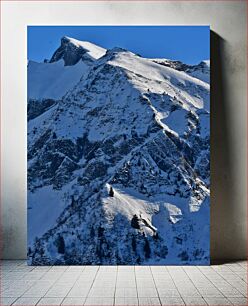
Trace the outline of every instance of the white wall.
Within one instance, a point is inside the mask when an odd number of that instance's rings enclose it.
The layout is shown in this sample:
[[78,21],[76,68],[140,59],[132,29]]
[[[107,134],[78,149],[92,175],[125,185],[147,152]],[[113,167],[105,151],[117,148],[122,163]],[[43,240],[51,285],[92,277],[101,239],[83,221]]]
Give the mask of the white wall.
[[2,202],[1,210],[3,233],[3,257],[11,259],[25,258],[26,250],[26,97],[26,82],[27,44],[26,29],[27,25],[94,25],[98,24],[107,25],[142,25],[146,24],[155,25],[209,25],[216,34],[212,33],[212,86],[211,153],[212,188],[211,209],[211,250],[212,258],[238,259],[246,257],[246,156],[246,105],[247,99],[246,84],[246,1],[160,1],[146,2],[80,1],[2,1],[2,41],[1,45],[2,81],[2,174]]

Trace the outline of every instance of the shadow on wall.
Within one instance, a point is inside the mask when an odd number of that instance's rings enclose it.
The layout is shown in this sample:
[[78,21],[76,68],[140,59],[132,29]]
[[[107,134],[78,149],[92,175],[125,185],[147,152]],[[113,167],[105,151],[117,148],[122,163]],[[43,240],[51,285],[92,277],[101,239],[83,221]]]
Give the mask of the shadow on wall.
[[210,238],[211,248],[211,259],[224,261],[228,258],[238,258],[237,249],[235,251],[235,245],[240,239],[240,233],[238,225],[235,221],[235,204],[233,198],[234,166],[232,161],[231,150],[232,143],[230,137],[230,114],[227,105],[226,87],[225,76],[223,68],[225,53],[225,40],[211,30],[211,76],[211,164],[211,234]]

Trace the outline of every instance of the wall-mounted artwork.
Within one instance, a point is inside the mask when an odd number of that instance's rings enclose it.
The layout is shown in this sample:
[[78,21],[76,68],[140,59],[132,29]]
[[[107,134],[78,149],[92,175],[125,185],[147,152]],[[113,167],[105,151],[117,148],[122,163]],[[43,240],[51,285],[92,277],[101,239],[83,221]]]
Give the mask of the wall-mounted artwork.
[[28,31],[28,96],[27,107],[28,113],[28,264],[33,265],[160,265],[171,264],[182,265],[209,264],[210,216],[210,73],[209,46],[210,30],[208,26],[40,26],[29,26]]

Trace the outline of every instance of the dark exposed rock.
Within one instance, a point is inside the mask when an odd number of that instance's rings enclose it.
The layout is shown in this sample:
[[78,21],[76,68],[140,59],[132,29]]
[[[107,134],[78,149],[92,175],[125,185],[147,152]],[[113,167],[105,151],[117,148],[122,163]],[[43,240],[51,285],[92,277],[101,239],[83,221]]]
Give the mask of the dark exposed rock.
[[69,66],[74,65],[81,59],[83,58],[91,62],[91,58],[87,55],[88,50],[80,46],[76,46],[71,42],[69,38],[65,37],[64,36],[61,40],[61,44],[59,48],[57,49],[53,55],[50,60],[50,64],[51,63],[61,60],[59,59],[63,59],[64,61],[65,66]]
[[30,99],[28,102],[27,112],[28,120],[28,121],[33,119],[39,116],[49,109],[51,107],[57,104],[59,102],[57,101],[52,99],[48,99],[38,100]]

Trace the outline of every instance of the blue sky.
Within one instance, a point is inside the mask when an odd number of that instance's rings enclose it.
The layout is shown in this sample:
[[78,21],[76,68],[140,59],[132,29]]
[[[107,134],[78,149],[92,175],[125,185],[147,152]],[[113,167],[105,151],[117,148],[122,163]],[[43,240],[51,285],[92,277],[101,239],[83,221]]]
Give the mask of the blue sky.
[[166,58],[174,60],[179,60],[188,64],[195,64],[203,60],[210,58],[210,30],[209,26],[28,26],[28,59],[42,62],[45,58],[50,59],[55,50],[59,47],[61,37],[66,36],[72,37],[80,40],[89,41],[107,49],[115,47],[121,47],[127,49],[144,57],[153,58]]

